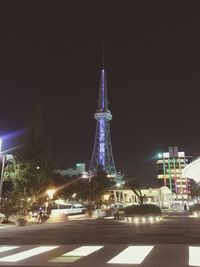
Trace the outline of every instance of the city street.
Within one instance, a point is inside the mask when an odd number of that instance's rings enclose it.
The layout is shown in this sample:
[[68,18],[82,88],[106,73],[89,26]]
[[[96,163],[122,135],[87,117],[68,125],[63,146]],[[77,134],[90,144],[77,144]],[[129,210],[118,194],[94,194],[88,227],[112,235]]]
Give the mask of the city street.
[[[200,266],[200,262],[193,266],[192,255],[200,255],[200,218],[189,217],[185,212],[169,213],[165,215],[162,221],[157,223],[136,225],[131,223],[126,223],[112,219],[91,219],[70,221],[65,223],[31,225],[23,227],[13,227],[7,228],[0,225],[0,265],[7,266],[91,266],[146,266],[150,267],[171,266],[175,267],[194,266]],[[191,261],[189,266],[189,256]],[[122,260],[119,254],[122,255]]]
[[0,21],[1,33],[0,49],[1,55],[0,86],[1,90],[0,105],[0,266],[55,267],[200,267],[200,148],[199,144],[200,128],[199,120],[200,108],[199,102],[200,44],[199,30],[200,26],[199,6],[193,2],[185,1],[133,1],[2,1]]

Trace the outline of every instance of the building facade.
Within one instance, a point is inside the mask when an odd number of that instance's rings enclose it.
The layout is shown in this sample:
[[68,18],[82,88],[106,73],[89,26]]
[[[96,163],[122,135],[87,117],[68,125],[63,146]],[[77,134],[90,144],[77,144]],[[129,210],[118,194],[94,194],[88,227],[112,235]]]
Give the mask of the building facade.
[[174,146],[176,147],[169,147],[169,152],[159,153],[157,161],[157,173],[158,185],[161,186],[166,186],[172,191],[174,198],[175,201],[183,201],[188,199],[190,191],[190,179],[184,176],[183,174],[183,170],[189,163],[191,157],[187,156],[186,155],[184,151],[178,151],[178,147]]
[[85,163],[77,163],[76,166],[76,168],[62,169],[56,170],[55,173],[60,174],[62,176],[69,176],[69,177],[73,176],[77,176],[86,174],[85,167]]
[[[153,204],[157,205],[161,208],[165,208],[169,209],[171,208],[171,204],[173,200],[172,198],[172,194],[171,190],[167,187],[163,186],[159,188],[146,188],[140,189],[141,192],[144,197],[144,203],[147,204]],[[135,204],[139,204],[139,199],[137,195],[130,189],[118,188],[119,189],[115,189],[109,190],[109,196],[113,201],[113,203],[118,205],[120,207],[124,207]]]

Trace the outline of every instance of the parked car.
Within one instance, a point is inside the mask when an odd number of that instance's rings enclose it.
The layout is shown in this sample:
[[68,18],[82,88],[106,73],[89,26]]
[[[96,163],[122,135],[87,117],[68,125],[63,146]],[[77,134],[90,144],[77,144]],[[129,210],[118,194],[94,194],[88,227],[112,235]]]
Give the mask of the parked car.
[[70,204],[68,203],[64,204],[64,203],[60,205],[54,205],[51,209],[51,213],[52,215],[59,214],[66,214],[70,215],[75,214],[84,214],[87,210],[86,206],[84,204],[80,203],[76,203]]

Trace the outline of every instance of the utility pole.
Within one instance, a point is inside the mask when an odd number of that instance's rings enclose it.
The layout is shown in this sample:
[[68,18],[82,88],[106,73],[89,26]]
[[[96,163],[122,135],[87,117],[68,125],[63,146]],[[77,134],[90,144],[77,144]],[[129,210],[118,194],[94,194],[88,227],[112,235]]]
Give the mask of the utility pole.
[[0,185],[0,202],[1,204],[2,196],[3,182],[4,173],[5,165],[6,155],[2,155],[2,166],[1,170]]

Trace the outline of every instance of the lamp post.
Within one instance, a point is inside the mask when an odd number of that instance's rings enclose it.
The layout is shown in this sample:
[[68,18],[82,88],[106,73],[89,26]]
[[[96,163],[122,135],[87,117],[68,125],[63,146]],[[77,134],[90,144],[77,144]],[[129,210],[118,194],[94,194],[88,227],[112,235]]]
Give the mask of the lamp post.
[[55,189],[48,189],[46,192],[50,200],[52,200],[55,193]]
[[88,188],[88,204],[90,207],[91,199],[91,187],[90,189],[91,176],[87,174],[83,174],[82,177],[84,179],[88,179],[89,183]]
[[89,211],[88,209],[89,215],[90,218],[92,215],[91,206],[90,208],[91,202],[91,187],[90,182],[91,184],[91,179],[92,177],[91,176],[87,174],[83,174],[82,177],[84,179],[88,179],[89,183],[88,188],[88,203]]
[[2,165],[1,170],[0,185],[0,202],[1,204],[2,196],[3,182],[4,170],[5,166],[5,162],[6,156],[1,153],[2,151],[2,139],[0,139],[0,156],[2,155]]
[[56,191],[55,189],[48,189],[46,192],[48,196],[48,200],[46,208],[47,215],[48,214],[47,210],[48,212],[48,206],[49,208],[50,202],[51,202]]

